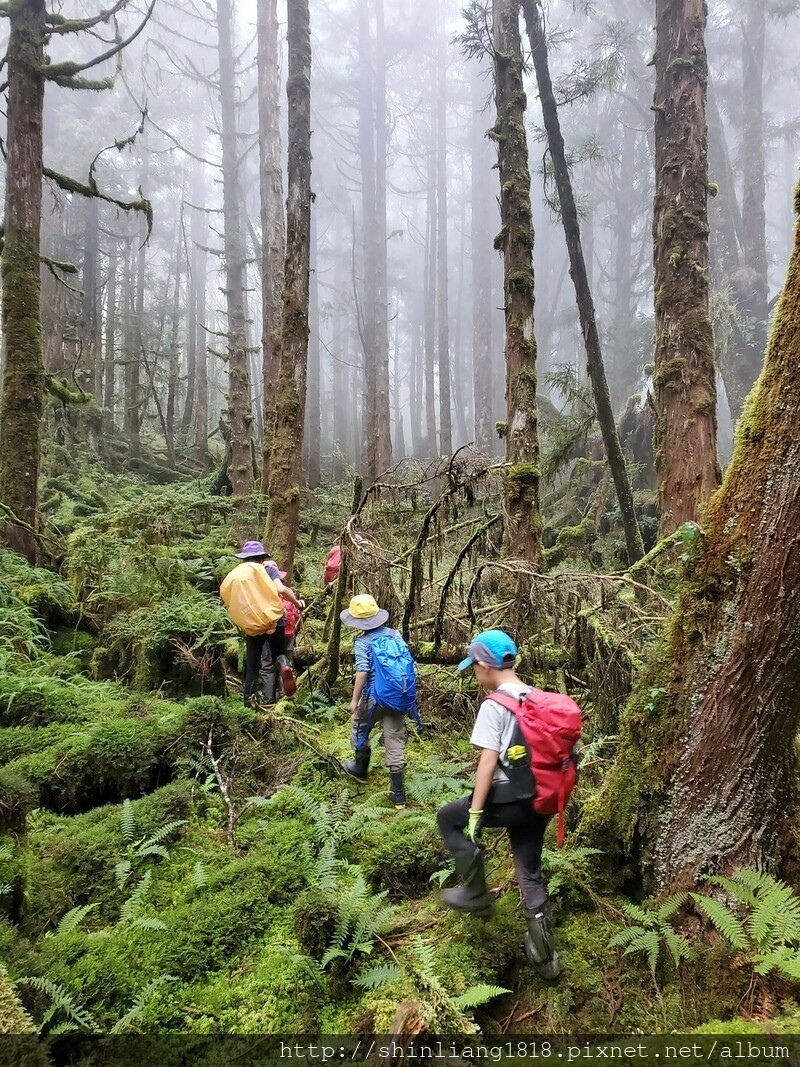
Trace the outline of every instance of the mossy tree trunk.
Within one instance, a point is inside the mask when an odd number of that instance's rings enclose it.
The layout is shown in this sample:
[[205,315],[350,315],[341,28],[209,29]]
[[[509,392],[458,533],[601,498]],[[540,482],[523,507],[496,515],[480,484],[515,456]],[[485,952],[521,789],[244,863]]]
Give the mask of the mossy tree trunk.
[[0,502],[11,512],[0,514],[5,544],[35,561],[36,552],[37,499],[40,451],[40,426],[43,408],[44,376],[41,331],[39,251],[42,190],[42,138],[44,83],[41,71],[44,64],[45,8],[43,0],[15,0],[8,6],[9,36],[7,49],[8,85],[4,242],[2,256],[2,303],[3,333],[6,353],[0,421]]
[[309,325],[309,288],[311,193],[311,95],[310,91],[311,55],[308,0],[289,0],[287,37],[289,50],[287,90],[288,114],[288,166],[286,250],[281,331],[281,357],[276,406],[276,425],[269,490],[269,545],[273,554],[291,575],[298,531],[301,484]]
[[[709,504],[706,534],[701,537],[659,661],[629,702],[622,720],[620,755],[602,790],[585,811],[585,837],[631,845],[642,870],[654,877],[655,888],[669,890],[690,884],[704,871],[729,872],[739,866],[778,869],[792,847],[797,804],[795,739],[800,725],[800,659],[796,649],[800,628],[800,432],[800,376],[797,371],[800,342],[800,219],[788,273],[762,372],[738,426],[734,454],[724,482]],[[800,189],[794,207],[800,217]]]
[[225,279],[225,294],[227,318],[227,354],[229,381],[228,412],[231,428],[228,473],[234,499],[240,501],[253,490],[253,473],[251,443],[252,415],[245,305],[246,259],[236,113],[236,73],[233,49],[233,11],[231,0],[217,0],[217,13],[222,159]]
[[712,328],[709,313],[706,94],[708,72],[704,37],[707,15],[705,0],[656,0],[655,101],[655,151],[656,185],[653,219],[656,336],[654,385],[656,400],[656,452],[661,535],[666,535],[685,522],[699,519],[699,509],[720,482],[716,446],[716,394]]
[[579,220],[550,73],[542,12],[539,0],[521,0],[526,21],[549,149],[559,197],[563,225],[586,354],[587,370],[591,383],[602,437],[620,508],[629,564],[633,564],[645,554],[637,522],[633,497],[611,403],[590,285],[582,246]]
[[494,243],[503,253],[505,318],[506,405],[506,457],[508,464],[504,501],[504,551],[509,557],[534,561],[540,558],[542,526],[539,503],[540,475],[536,391],[536,344],[533,331],[534,279],[532,260],[533,235],[527,143],[524,122],[526,98],[523,86],[523,70],[519,24],[519,0],[493,0],[494,77],[497,118],[492,135],[497,142],[500,185],[501,231]]
[[262,341],[264,430],[262,476],[262,494],[268,494],[271,457],[275,428],[275,401],[280,364],[280,332],[285,238],[280,123],[280,60],[278,38],[277,0],[257,0],[259,137],[260,159],[260,202],[262,241]]

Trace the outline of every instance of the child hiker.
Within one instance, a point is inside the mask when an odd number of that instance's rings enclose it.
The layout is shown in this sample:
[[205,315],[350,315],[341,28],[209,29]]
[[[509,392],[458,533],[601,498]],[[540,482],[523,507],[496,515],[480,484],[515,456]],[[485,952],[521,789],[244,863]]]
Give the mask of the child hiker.
[[366,782],[371,756],[369,736],[376,723],[381,723],[385,756],[391,784],[390,798],[396,809],[404,809],[406,801],[404,783],[405,753],[405,716],[410,713],[420,731],[421,726],[416,706],[416,681],[413,661],[407,646],[398,632],[387,626],[388,611],[381,609],[371,595],[363,594],[352,597],[348,608],[341,612],[340,617],[345,626],[361,631],[354,639],[355,677],[350,707],[352,717],[351,738],[354,756],[344,761],[343,766],[347,773],[361,782]]
[[[521,894],[526,925],[525,947],[526,957],[544,979],[555,980],[561,972],[547,906],[548,896],[541,874],[541,857],[545,830],[550,816],[534,810],[532,799],[536,791],[530,771],[529,754],[512,707],[522,708],[526,693],[534,692],[513,671],[518,647],[505,632],[497,629],[480,632],[469,646],[467,658],[460,663],[459,671],[472,667],[479,686],[490,693],[480,706],[469,741],[481,750],[472,793],[439,809],[437,819],[443,842],[453,857],[462,885],[442,892],[443,903],[459,911],[487,914],[493,903],[487,887],[480,833],[482,828],[501,827],[507,830]],[[519,789],[514,778],[523,765],[528,775],[528,789]],[[543,694],[558,698],[558,694]]]

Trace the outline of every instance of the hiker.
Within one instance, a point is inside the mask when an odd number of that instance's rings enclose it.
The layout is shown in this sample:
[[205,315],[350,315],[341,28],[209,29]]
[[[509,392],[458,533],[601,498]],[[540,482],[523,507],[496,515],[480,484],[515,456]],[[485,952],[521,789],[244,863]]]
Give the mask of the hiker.
[[420,732],[422,728],[416,706],[416,683],[413,660],[407,646],[398,632],[387,626],[388,611],[381,609],[371,595],[361,594],[352,597],[348,608],[341,612],[340,617],[345,626],[361,631],[354,639],[355,677],[350,707],[351,717],[351,739],[354,756],[345,760],[343,766],[346,772],[362,783],[367,781],[371,752],[369,741],[370,732],[377,722],[381,722],[385,759],[391,782],[390,798],[396,809],[404,809],[406,802],[404,780],[405,758],[405,716],[410,713]]
[[[445,845],[453,857],[462,885],[442,892],[444,904],[459,911],[487,914],[493,902],[487,888],[480,832],[485,827],[507,828],[526,920],[525,952],[529,961],[544,979],[555,980],[561,971],[547,907],[548,895],[540,872],[544,833],[551,815],[535,811],[532,798],[539,795],[530,766],[536,755],[529,751],[512,707],[522,708],[525,694],[535,692],[513,672],[518,650],[513,640],[501,629],[480,632],[469,646],[467,658],[459,664],[459,671],[472,667],[479,686],[490,694],[480,705],[470,740],[481,751],[471,794],[441,807],[436,818]],[[580,731],[580,711],[571,699],[557,694],[541,694],[575,707],[578,735]],[[564,768],[577,737],[570,736],[567,759],[559,763],[556,774],[567,773]],[[573,767],[568,788],[575,782]],[[568,796],[567,785],[560,798]]]
[[[275,703],[276,697],[280,698],[286,695],[280,678],[278,677],[269,644],[265,643],[262,653],[260,671],[265,705],[271,705]],[[294,654],[297,624],[301,617],[301,612],[294,602],[284,596],[284,616],[285,654],[290,666],[294,667]],[[263,564],[269,574],[272,568],[277,570],[281,583],[286,576],[286,571],[280,570],[274,560],[268,560]],[[284,585],[284,593],[289,589]]]
[[302,611],[305,605],[281,579],[281,574],[260,541],[247,541],[236,557],[246,564],[260,564],[260,569],[236,567],[223,582],[219,592],[235,624],[244,630],[246,646],[243,697],[245,706],[249,707],[257,689],[263,648],[268,643],[273,662],[278,668],[284,692],[288,696],[293,696],[296,686],[293,672],[286,656],[285,616],[283,602],[287,600]]
[[338,579],[341,566],[341,549],[339,545],[333,545],[329,551],[324,564],[323,577],[323,583],[326,587]]

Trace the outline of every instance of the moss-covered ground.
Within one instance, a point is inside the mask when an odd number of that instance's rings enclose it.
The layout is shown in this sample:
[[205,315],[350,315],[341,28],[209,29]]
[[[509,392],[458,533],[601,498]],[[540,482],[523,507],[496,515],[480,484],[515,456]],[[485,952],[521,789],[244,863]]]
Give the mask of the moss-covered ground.
[[[338,764],[349,752],[348,712],[352,667],[345,655],[341,675],[330,693],[304,681],[293,700],[246,711],[237,688],[242,650],[215,593],[234,551],[228,503],[201,483],[132,492],[130,484],[111,485],[90,515],[65,514],[68,487],[49,482],[52,510],[70,532],[60,571],[30,568],[21,558],[0,550],[0,957],[0,1029],[26,1025],[27,1014],[45,1031],[207,1034],[394,1033],[412,1016],[416,1031],[445,1034],[686,1032],[695,1027],[756,1034],[768,1017],[778,1031],[797,1022],[790,983],[758,979],[712,938],[697,932],[694,956],[675,967],[665,949],[652,967],[645,952],[608,947],[634,920],[625,905],[642,900],[642,886],[611,880],[603,857],[570,841],[544,855],[564,976],[550,987],[526,964],[518,892],[504,834],[486,833],[487,863],[497,902],[489,919],[460,916],[440,907],[437,890],[452,874],[434,822],[439,805],[467,791],[474,760],[467,740],[478,697],[472,682],[437,662],[419,664],[420,705],[427,730],[408,739],[407,810],[392,808],[379,747],[366,787],[346,777]],[[580,680],[557,650],[566,648],[586,670],[587,743],[577,805],[593,802],[609,762],[608,710],[597,728],[597,689],[611,683],[598,666],[608,636],[598,622],[589,654],[557,627],[525,657],[526,671],[546,685]],[[330,598],[319,585],[327,546],[346,518],[348,488],[320,492],[313,523],[302,532],[296,589],[310,604],[300,666],[320,659]],[[443,542],[428,577],[446,574],[455,552]],[[406,538],[416,521],[400,511]],[[390,506],[381,503],[380,522],[391,522]]]

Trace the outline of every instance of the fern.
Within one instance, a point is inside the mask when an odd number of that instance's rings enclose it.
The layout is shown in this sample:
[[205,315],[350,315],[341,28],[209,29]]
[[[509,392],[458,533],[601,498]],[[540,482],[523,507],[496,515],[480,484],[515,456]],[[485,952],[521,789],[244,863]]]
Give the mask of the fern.
[[373,965],[353,980],[351,984],[361,989],[368,990],[374,990],[393,981],[402,976],[404,972],[401,967],[395,964],[384,964]]
[[655,982],[662,950],[664,946],[677,970],[682,960],[691,960],[693,953],[691,947],[683,937],[675,932],[667,921],[675,915],[687,900],[687,894],[681,893],[668,898],[655,910],[649,910],[631,902],[623,902],[622,909],[636,922],[615,935],[609,942],[609,947],[622,947],[624,955],[641,952],[646,956],[649,968]]
[[485,984],[481,984],[471,988],[464,993],[456,997],[451,998],[454,1006],[461,1010],[477,1007],[495,997],[512,992],[511,990],[502,987]]
[[123,904],[120,911],[120,917],[118,925],[132,921],[144,898],[148,891],[152,877],[152,870],[147,870],[145,874],[134,889],[130,896]]
[[57,930],[57,934],[66,934],[76,931],[80,925],[88,914],[98,907],[98,903],[92,903],[87,905],[76,907],[70,910],[63,916],[58,925]]
[[118,1020],[110,1030],[111,1035],[129,1032],[134,1024],[140,1020],[146,1008],[159,988],[166,983],[177,981],[173,975],[161,975],[147,983],[138,995],[132,1006],[123,1017]]
[[730,906],[704,894],[692,893],[693,900],[732,947],[747,954],[757,974],[766,975],[774,968],[788,978],[797,979],[800,975],[798,956],[800,949],[800,900],[787,884],[766,873],[748,869],[739,869],[729,878],[718,876],[709,877],[707,881],[723,889],[730,899]]
[[127,844],[132,844],[136,836],[136,830],[135,819],[132,806],[130,799],[126,798],[123,802],[121,816],[121,830],[123,841]]
[[191,884],[198,889],[202,889],[208,884],[209,880],[207,871],[202,861],[197,860],[191,871],[190,878]]
[[50,998],[50,1005],[44,1014],[39,1029],[39,1033],[44,1033],[50,1022],[61,1012],[66,1016],[66,1025],[60,1024],[58,1030],[61,1034],[79,1029],[85,1031],[96,1031],[97,1027],[94,1017],[87,1009],[76,1003],[71,994],[62,985],[44,977],[22,978],[19,984],[25,984]]
[[[173,820],[164,824],[159,828],[149,837],[138,845],[137,852],[138,855],[144,855],[148,853],[144,850],[151,850],[177,829],[185,824],[186,820]],[[165,856],[166,852],[162,851]]]

